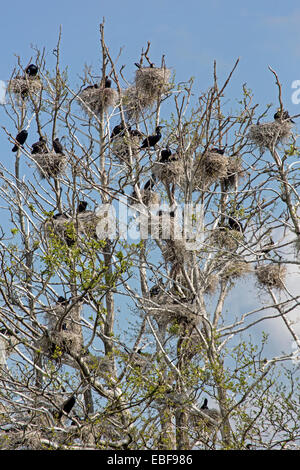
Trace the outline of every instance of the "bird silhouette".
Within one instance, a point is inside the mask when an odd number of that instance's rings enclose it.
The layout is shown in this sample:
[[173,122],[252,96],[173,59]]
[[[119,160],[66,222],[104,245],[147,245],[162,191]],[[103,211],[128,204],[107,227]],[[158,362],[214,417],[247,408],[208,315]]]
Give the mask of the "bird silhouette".
[[79,203],[77,209],[77,213],[81,213],[85,212],[88,204],[86,201],[79,201]]
[[57,420],[61,419],[64,413],[69,414],[76,402],[75,396],[73,395],[67,400],[66,400],[62,407],[62,408],[57,415]]
[[244,230],[243,226],[237,219],[230,216],[228,216],[228,225],[231,230],[240,231],[238,232],[243,232]]
[[109,76],[106,76],[105,79],[105,83],[104,88],[111,88],[112,81],[107,77]]
[[30,64],[25,70],[25,74],[28,76],[33,77],[37,75],[39,68],[34,64]]
[[165,163],[170,161],[170,158],[172,154],[172,152],[167,146],[167,148],[162,150],[160,154],[160,157],[159,162],[161,163]]
[[[22,130],[21,132],[17,134],[16,138],[15,138],[18,143],[18,144],[15,144],[12,150],[12,152],[17,152],[17,151],[19,148],[19,146],[24,144],[28,136],[28,134],[27,130]],[[19,143],[21,145],[18,145]]]
[[110,139],[112,139],[116,136],[122,133],[123,134],[122,130],[123,132],[125,128],[125,127],[123,123],[119,123],[121,124],[116,125],[113,129],[110,136]]
[[63,305],[67,305],[69,303],[69,299],[68,301],[65,297],[62,296],[59,296],[56,302],[59,304]]
[[31,154],[36,154],[47,153],[46,139],[44,137],[40,137],[39,141],[33,144],[32,145],[32,149]]
[[160,139],[162,136],[161,132],[160,131],[163,126],[157,126],[156,129],[156,134],[154,135],[147,136],[142,143],[140,149],[154,147]]
[[94,85],[90,85],[83,89],[82,91],[84,91],[94,89],[98,89],[99,87],[99,85],[97,84],[92,84]]
[[284,110],[280,111],[280,107],[274,115],[274,120],[276,121],[278,120],[283,121],[287,121],[293,123],[295,123],[296,122],[291,119],[290,118],[288,111]]
[[59,138],[55,138],[53,141],[53,148],[55,152],[55,153],[60,154],[64,153],[63,152],[63,148],[62,145],[59,140]]
[[221,154],[219,155],[224,155],[226,149],[226,145],[224,148],[219,148],[215,147],[210,150],[211,152]]
[[203,410],[204,409],[208,409],[208,401],[205,397],[203,405],[199,408]]

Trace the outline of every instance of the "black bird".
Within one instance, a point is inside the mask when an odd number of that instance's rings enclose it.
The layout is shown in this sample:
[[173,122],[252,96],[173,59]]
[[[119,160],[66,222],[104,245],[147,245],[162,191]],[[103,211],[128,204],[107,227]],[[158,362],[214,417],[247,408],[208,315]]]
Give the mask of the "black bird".
[[147,136],[144,141],[143,141],[141,146],[140,149],[152,147],[154,147],[158,141],[159,141],[162,136],[160,129],[164,126],[157,126],[156,129],[156,134],[154,135]]
[[68,300],[64,297],[63,296],[59,296],[56,302],[63,305],[67,305],[69,302],[69,300]]
[[116,136],[120,134],[122,132],[123,135],[123,132],[122,131],[124,131],[125,127],[123,123],[119,123],[121,124],[117,125],[114,127],[110,136],[110,140],[111,139]]
[[33,144],[32,145],[32,149],[31,154],[38,154],[47,153],[46,140],[44,137],[40,137],[39,141]]
[[[21,145],[23,145],[25,142],[28,136],[28,134],[27,130],[22,130],[21,132],[17,134],[16,139],[17,142]],[[18,150],[19,146],[20,145],[15,144],[15,145],[12,150],[12,152],[16,152]]]
[[53,141],[53,148],[55,152],[55,153],[60,154],[64,153],[63,152],[63,148],[62,145],[59,140],[60,139],[56,138]]
[[238,232],[243,232],[244,230],[243,226],[239,221],[235,219],[230,216],[228,216],[228,225],[231,230],[240,231]]
[[25,74],[29,76],[33,77],[37,75],[39,69],[38,68],[35,64],[30,64],[25,70]]
[[135,137],[143,137],[143,135],[139,130],[135,129],[131,129],[131,126],[130,128],[129,126],[128,131],[130,135],[130,136]]
[[105,83],[104,88],[111,88],[112,81],[107,77],[109,76],[106,76],[105,79]]
[[150,297],[156,296],[159,295],[160,291],[161,293],[161,289],[160,286],[154,285],[156,286],[153,286],[150,290]]
[[159,162],[161,163],[165,163],[170,161],[170,158],[172,154],[172,152],[167,146],[167,148],[161,151],[160,156]]
[[91,89],[98,89],[99,87],[99,85],[97,84],[92,84],[94,85],[90,85],[83,89],[82,91],[85,91]]
[[72,395],[63,405],[63,406],[60,412],[58,413],[57,418],[57,419],[61,419],[63,415],[64,411],[67,414],[69,414],[73,407],[74,407],[76,400],[74,395]]
[[202,409],[208,409],[208,401],[205,397],[204,402],[200,409],[204,410]]
[[278,120],[283,121],[287,120],[292,123],[294,123],[296,122],[291,119],[290,118],[288,111],[284,110],[283,109],[281,113],[279,108],[278,110],[274,115],[274,120]]
[[224,155],[226,149],[226,145],[224,148],[216,148],[216,147],[210,150],[211,152],[221,154],[219,155]]
[[81,213],[85,212],[88,204],[86,201],[79,201],[79,203],[77,209],[77,213]]
[[0,333],[5,336],[13,336],[13,333],[6,328],[2,328],[1,330],[0,328]]

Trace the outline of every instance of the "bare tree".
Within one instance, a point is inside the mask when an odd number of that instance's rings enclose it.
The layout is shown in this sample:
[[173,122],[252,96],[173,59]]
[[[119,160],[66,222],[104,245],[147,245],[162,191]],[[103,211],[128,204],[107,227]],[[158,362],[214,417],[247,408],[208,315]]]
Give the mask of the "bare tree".
[[[103,23],[100,28],[102,61],[100,75],[86,67],[78,90],[71,86],[60,64],[60,37],[54,53],[56,64],[53,74],[47,68],[44,52],[35,51],[34,68],[19,62],[8,83],[5,111],[15,127],[15,132],[5,127],[2,134],[16,147],[14,173],[1,164],[0,195],[4,221],[1,225],[0,402],[0,448],[5,449],[277,449],[299,448],[299,395],[297,351],[300,343],[293,317],[299,307],[299,295],[287,286],[291,273],[298,273],[300,247],[298,153],[294,126],[283,105],[278,74],[271,69],[279,92],[279,109],[274,119],[267,121],[268,106],[259,117],[251,91],[244,85],[234,111],[225,96],[239,59],[221,84],[214,64],[212,85],[196,99],[192,80],[176,85],[163,55],[160,65],[152,62],[149,42],[135,65],[135,79],[130,83],[124,66],[118,67],[105,42]],[[296,348],[286,353],[265,354],[269,336],[253,334],[258,326],[280,321]],[[234,311],[231,302],[232,291],[239,288],[242,296],[253,279],[257,290],[257,308],[250,311]],[[29,133],[24,142],[15,137],[24,129]]]

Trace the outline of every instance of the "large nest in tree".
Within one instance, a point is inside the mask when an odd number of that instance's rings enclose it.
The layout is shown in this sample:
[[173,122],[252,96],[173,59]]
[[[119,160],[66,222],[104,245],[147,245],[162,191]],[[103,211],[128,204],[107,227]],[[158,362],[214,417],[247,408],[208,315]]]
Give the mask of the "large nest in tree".
[[170,296],[165,294],[151,298],[152,301],[158,304],[157,308],[153,303],[148,309],[148,313],[156,320],[158,324],[177,324],[180,326],[196,326],[200,324],[201,320],[197,312],[197,307],[191,303],[190,299],[186,299],[184,298],[176,300],[172,300]]
[[191,261],[191,257],[192,255],[190,251],[186,250],[186,244],[184,240],[171,239],[169,240],[164,240],[164,244],[162,249],[162,253],[165,261],[172,264],[172,265],[177,264],[182,266],[186,263]]
[[110,107],[116,105],[118,98],[118,93],[115,89],[109,88],[89,88],[82,91],[79,95],[79,99],[78,101],[83,110],[90,116],[94,114],[98,116],[104,111],[105,111]]
[[[198,413],[194,410],[190,415],[190,423],[195,430],[200,433],[205,432],[210,432],[221,423],[221,416],[220,412],[216,409],[212,408],[213,409],[204,409],[200,411],[203,413]],[[203,414],[206,415],[207,416],[203,416]]]
[[39,77],[37,76],[32,77],[28,76],[29,77],[17,77],[10,80],[7,88],[8,92],[13,93],[16,95],[21,95],[22,99],[32,94],[37,94],[42,88],[42,83]]
[[62,215],[57,218],[53,218],[45,223],[45,229],[46,235],[51,238],[57,237],[70,246],[75,245],[78,235],[84,235],[93,238],[97,238],[97,230],[96,232],[97,225],[100,219],[94,212],[90,211],[86,211],[78,214],[74,217],[69,217],[66,215]]
[[243,239],[243,234],[239,231],[228,229],[230,228],[220,227],[222,228],[217,228],[211,233],[210,238],[210,243],[224,249],[224,251],[232,251],[237,249],[240,243]]
[[194,162],[193,171],[193,186],[200,189],[211,184],[216,181],[227,177],[228,173],[228,168],[229,158],[226,156],[218,153],[212,152],[207,152]]
[[33,153],[32,157],[36,164],[40,175],[43,178],[47,177],[48,178],[52,177],[55,178],[59,175],[64,171],[66,167],[67,159],[65,155],[54,152],[46,152],[48,153],[34,154]]
[[169,91],[170,87],[169,81],[170,79],[171,73],[169,69],[165,68],[145,67],[140,67],[136,72],[135,81],[135,85],[138,91],[149,98],[149,100],[155,101],[160,95]]
[[225,268],[223,269],[221,274],[221,278],[225,280],[236,279],[244,276],[248,274],[252,271],[250,264],[242,260],[237,260],[233,259],[233,260],[226,264]]
[[256,124],[251,126],[248,133],[248,138],[262,150],[266,148],[272,149],[274,147],[279,143],[283,143],[289,138],[292,133],[292,123],[288,121],[274,121],[260,124]]
[[79,303],[71,307],[68,305],[56,305],[49,309],[45,312],[48,329],[46,334],[39,340],[37,344],[48,357],[52,359],[68,363],[74,365],[72,360],[69,355],[78,355],[83,353],[83,343],[82,330],[80,321],[81,319],[82,303]]
[[138,159],[140,150],[140,146],[141,136],[128,136],[124,135],[119,137],[114,137],[112,145],[112,152],[118,159],[121,163],[125,163],[130,164],[130,154],[133,159]]
[[242,162],[242,160],[240,156],[236,155],[228,158],[227,172],[226,176],[222,179],[224,183],[225,187],[225,189],[236,186],[237,188],[239,178],[243,178],[244,176],[244,172]]
[[[143,204],[151,209],[151,206],[155,206],[155,210],[156,209],[160,204],[161,199],[159,193],[155,191],[147,189],[146,190],[142,189],[141,191],[140,189],[141,199]],[[129,205],[132,206],[140,204],[139,200],[135,192],[133,192],[129,199]],[[140,209],[137,206],[136,210]]]
[[153,99],[139,91],[136,87],[132,86],[125,90],[122,95],[122,103],[125,109],[125,115],[127,120],[131,120],[138,121],[141,115],[143,116],[149,110],[153,104]]
[[185,171],[184,164],[182,160],[178,158],[178,159],[168,162],[163,163],[157,162],[153,163],[152,172],[159,180],[167,185],[176,184],[180,185],[183,180],[185,175]]
[[258,282],[265,287],[275,288],[279,290],[284,288],[284,282],[287,270],[285,266],[278,264],[265,264],[267,265],[256,266],[255,272]]

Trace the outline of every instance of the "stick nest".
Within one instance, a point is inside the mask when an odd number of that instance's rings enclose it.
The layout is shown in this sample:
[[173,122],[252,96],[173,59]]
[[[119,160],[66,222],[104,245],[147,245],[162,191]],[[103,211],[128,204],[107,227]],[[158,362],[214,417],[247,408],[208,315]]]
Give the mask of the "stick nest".
[[166,68],[144,67],[140,68],[136,71],[135,82],[136,89],[146,96],[147,96],[154,101],[158,98],[160,94],[167,93],[171,87],[169,82],[171,74],[170,70]]
[[8,84],[8,91],[17,95],[21,95],[23,99],[24,98],[29,95],[32,94],[37,94],[42,88],[42,83],[39,77],[17,77],[15,78],[10,80]]
[[133,159],[138,159],[139,154],[140,150],[140,145],[141,137],[137,136],[128,136],[124,135],[126,136],[114,137],[112,145],[112,152],[118,159],[121,163],[125,163],[130,164],[130,153]]
[[[151,206],[159,206],[161,201],[160,195],[156,191],[145,189],[147,190],[140,190],[142,202],[144,205],[151,208]],[[131,206],[140,204],[139,203],[139,201],[134,191],[130,197],[129,202],[130,207]]]
[[285,266],[277,264],[265,264],[267,265],[258,266],[255,271],[256,276],[259,283],[264,286],[267,287],[279,289],[283,289],[284,285],[284,281],[286,276],[287,270]]
[[96,229],[100,218],[96,216],[94,212],[90,211],[88,211],[79,214],[75,217],[68,217],[64,215],[56,219],[48,220],[45,224],[45,228],[46,236],[51,237],[56,236],[60,238],[62,242],[66,243],[71,247],[76,241],[78,235],[84,235],[88,237],[97,238],[97,234]]
[[236,279],[237,279],[251,273],[251,268],[250,264],[246,263],[245,261],[239,260],[233,260],[228,263],[223,271],[222,270],[221,278],[225,280]]
[[154,317],[158,324],[162,324],[166,325],[171,323],[176,324],[190,326],[196,326],[200,324],[201,319],[197,314],[197,310],[196,306],[186,303],[185,303],[183,299],[177,301],[173,301],[167,294],[164,294],[153,299],[156,303],[160,305],[159,307],[151,306],[148,313]]
[[148,95],[146,95],[141,92],[134,86],[132,86],[125,90],[122,95],[122,103],[125,109],[125,116],[128,121],[132,120],[137,121],[139,120],[140,116],[145,114],[145,112],[151,108],[154,102],[152,98],[150,99]]
[[41,178],[48,178],[52,177],[55,178],[64,172],[66,167],[67,159],[65,155],[52,152],[37,154],[33,154],[32,157],[36,164]]
[[118,98],[118,94],[116,90],[111,88],[89,88],[91,89],[83,90],[78,96],[82,99],[78,100],[78,101],[84,112],[86,112],[90,117],[94,114],[99,115],[110,107],[116,105]]
[[198,188],[200,189],[211,184],[216,181],[228,177],[228,171],[229,159],[227,156],[223,155],[213,152],[207,152],[206,154],[202,155],[200,159],[197,159],[194,163],[193,179],[194,183],[194,188]]
[[43,336],[39,344],[44,352],[52,359],[64,359],[64,355],[70,352],[73,354],[80,354],[83,350],[83,342],[82,331],[80,321],[82,308],[82,304],[77,304],[72,307],[59,305],[56,305],[48,309],[45,313],[48,329],[48,334]]
[[275,122],[268,122],[260,124],[256,124],[251,126],[248,133],[248,138],[262,150],[267,148],[269,149],[275,147],[279,143],[283,143],[292,135],[292,130],[293,124],[287,121],[285,122],[273,121]]
[[232,251],[237,249],[239,244],[243,238],[243,234],[235,230],[231,230],[227,228],[216,228],[210,236],[210,243],[226,250]]
[[153,165],[152,171],[155,176],[162,182],[167,185],[176,184],[180,185],[184,179],[185,175],[185,170],[183,161],[180,159],[176,160],[164,163],[156,162]]

